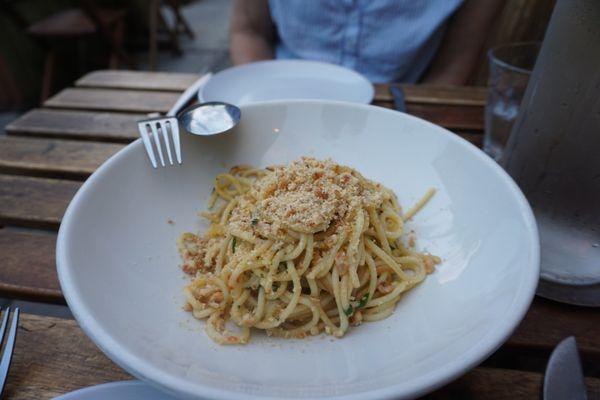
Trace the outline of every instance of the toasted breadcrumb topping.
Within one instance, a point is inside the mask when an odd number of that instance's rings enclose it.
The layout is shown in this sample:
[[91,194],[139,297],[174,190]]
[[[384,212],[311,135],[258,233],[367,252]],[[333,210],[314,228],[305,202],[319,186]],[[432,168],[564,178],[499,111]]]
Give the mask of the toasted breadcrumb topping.
[[330,160],[319,160],[309,157],[304,157],[286,166],[274,166],[267,169],[270,173],[256,180],[248,193],[241,199],[233,210],[229,222],[231,229],[235,232],[257,233],[261,236],[275,239],[286,235],[288,229],[304,233],[314,233],[327,230],[329,226],[337,221],[342,221],[352,208],[365,207],[379,207],[384,200],[380,184],[365,179],[354,169],[336,164]]

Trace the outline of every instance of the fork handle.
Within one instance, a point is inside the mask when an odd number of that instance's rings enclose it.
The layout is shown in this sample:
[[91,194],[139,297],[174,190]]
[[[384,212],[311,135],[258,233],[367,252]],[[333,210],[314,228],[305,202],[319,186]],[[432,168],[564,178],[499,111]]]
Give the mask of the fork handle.
[[201,77],[185,90],[181,96],[177,100],[170,110],[168,111],[167,116],[174,116],[194,97],[198,91],[211,77],[213,73],[207,73]]

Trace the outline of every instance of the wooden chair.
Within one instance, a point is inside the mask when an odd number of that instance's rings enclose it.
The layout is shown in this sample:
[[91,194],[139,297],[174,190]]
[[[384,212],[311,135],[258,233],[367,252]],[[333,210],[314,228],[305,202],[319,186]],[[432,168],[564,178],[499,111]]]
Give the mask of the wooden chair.
[[174,29],[178,33],[182,32],[188,35],[192,40],[195,36],[187,22],[181,13],[180,8],[180,0],[165,0],[166,4],[168,4],[174,14],[176,20]]
[[[182,54],[178,36],[182,32],[186,34],[192,39],[196,37],[181,13],[179,0],[150,0],[149,37],[149,66],[151,70],[155,70],[158,48],[158,37],[159,31],[167,35],[172,54],[177,56]],[[168,6],[173,14],[175,19],[174,27],[169,26],[161,9],[162,4]]]
[[9,10],[15,21],[25,29],[27,33],[38,41],[45,51],[45,56],[42,79],[41,102],[47,99],[52,93],[52,87],[54,72],[59,62],[57,54],[60,44],[68,41],[77,40],[94,35],[99,36],[110,49],[109,68],[117,68],[122,59],[129,68],[135,68],[135,64],[123,48],[124,19],[126,11],[122,9],[100,9],[90,0],[79,0],[80,8],[71,8],[63,10],[34,23],[29,25],[15,11],[11,1],[2,0],[2,9]]
[[[0,110],[11,110],[20,108],[24,102],[24,97],[22,92],[15,81],[8,66],[4,55],[0,54]],[[0,136],[2,133],[2,129],[0,125]]]

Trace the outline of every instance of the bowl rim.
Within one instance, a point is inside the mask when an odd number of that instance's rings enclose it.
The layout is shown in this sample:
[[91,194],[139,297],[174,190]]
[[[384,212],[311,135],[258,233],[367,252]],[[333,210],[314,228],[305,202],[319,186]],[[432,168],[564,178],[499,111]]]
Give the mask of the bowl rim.
[[82,388],[55,397],[53,400],[79,400],[88,398],[93,395],[95,399],[99,395],[115,394],[114,391],[121,392],[124,390],[131,389],[138,391],[145,391],[149,388],[153,391],[152,398],[156,400],[157,396],[161,396],[160,399],[163,399],[162,392],[160,392],[153,386],[151,386],[145,382],[133,379],[131,380],[125,380],[103,383]]
[[[516,328],[527,312],[535,294],[540,270],[540,250],[538,230],[533,212],[526,198],[512,178],[494,161],[482,151],[466,140],[442,127],[408,114],[400,113],[405,118],[413,119],[434,128],[440,134],[457,143],[490,167],[516,201],[527,231],[531,260],[528,266],[528,272],[515,289],[515,294],[504,315],[498,317],[502,324],[487,332],[466,352],[441,368],[409,381],[361,392],[325,397],[331,399],[342,399],[346,400],[410,398],[426,394],[457,378],[476,366],[504,343]],[[61,288],[69,308],[83,331],[109,358],[132,375],[166,392],[190,398],[204,397],[217,400],[240,399],[251,400],[273,396],[250,394],[217,388],[165,374],[142,358],[136,356],[112,337],[108,330],[96,320],[84,302],[80,301],[83,297],[75,282],[68,259],[70,230],[76,222],[72,217],[89,194],[88,189],[107,172],[112,164],[143,145],[139,138],[106,160],[85,182],[77,192],[65,212],[58,234],[56,249],[57,272]],[[333,106],[351,108],[357,111],[376,109],[378,113],[398,114],[398,111],[375,106],[346,102],[322,100],[276,100],[243,105],[241,109],[249,109],[290,105]]]
[[[278,59],[274,60],[264,60],[230,67],[216,73],[199,89],[197,96],[201,102],[210,101],[215,101],[207,98],[205,94],[211,90],[213,86],[223,80],[227,80],[229,77],[247,69],[258,68],[265,65],[269,66],[274,65],[280,68],[285,68],[286,65],[295,67],[316,66],[329,69],[334,73],[342,73],[355,78],[359,82],[369,89],[369,93],[362,98],[360,102],[356,102],[356,104],[370,104],[374,98],[375,90],[373,83],[362,74],[356,71],[340,65],[322,61],[295,59]],[[263,103],[275,101],[283,101],[304,100],[300,99],[278,100],[274,100],[246,103],[247,104]],[[335,102],[340,100],[322,100],[329,101]],[[303,99],[306,100],[313,100],[313,99]],[[314,99],[316,102],[320,100]]]

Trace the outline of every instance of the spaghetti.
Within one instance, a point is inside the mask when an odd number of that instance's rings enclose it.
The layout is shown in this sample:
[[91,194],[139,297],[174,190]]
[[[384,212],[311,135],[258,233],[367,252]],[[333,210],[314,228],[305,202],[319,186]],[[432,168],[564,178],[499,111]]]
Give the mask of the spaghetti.
[[[403,215],[394,193],[382,185],[365,178],[355,170],[332,162],[305,157],[288,165],[257,169],[247,166],[233,167],[230,172],[218,175],[208,206],[209,212],[200,213],[210,221],[210,228],[201,236],[185,232],[177,243],[183,260],[182,269],[194,278],[184,290],[187,301],[185,308],[197,319],[207,319],[206,332],[213,340],[221,344],[248,343],[251,328],[264,330],[268,335],[299,338],[324,332],[337,337],[343,336],[350,326],[383,319],[390,315],[403,294],[424,280],[440,261],[439,257],[415,251],[413,236],[405,246],[400,239],[404,232],[404,223],[423,207],[434,193],[433,188],[411,209]],[[231,320],[237,328],[232,330],[227,325]]]

